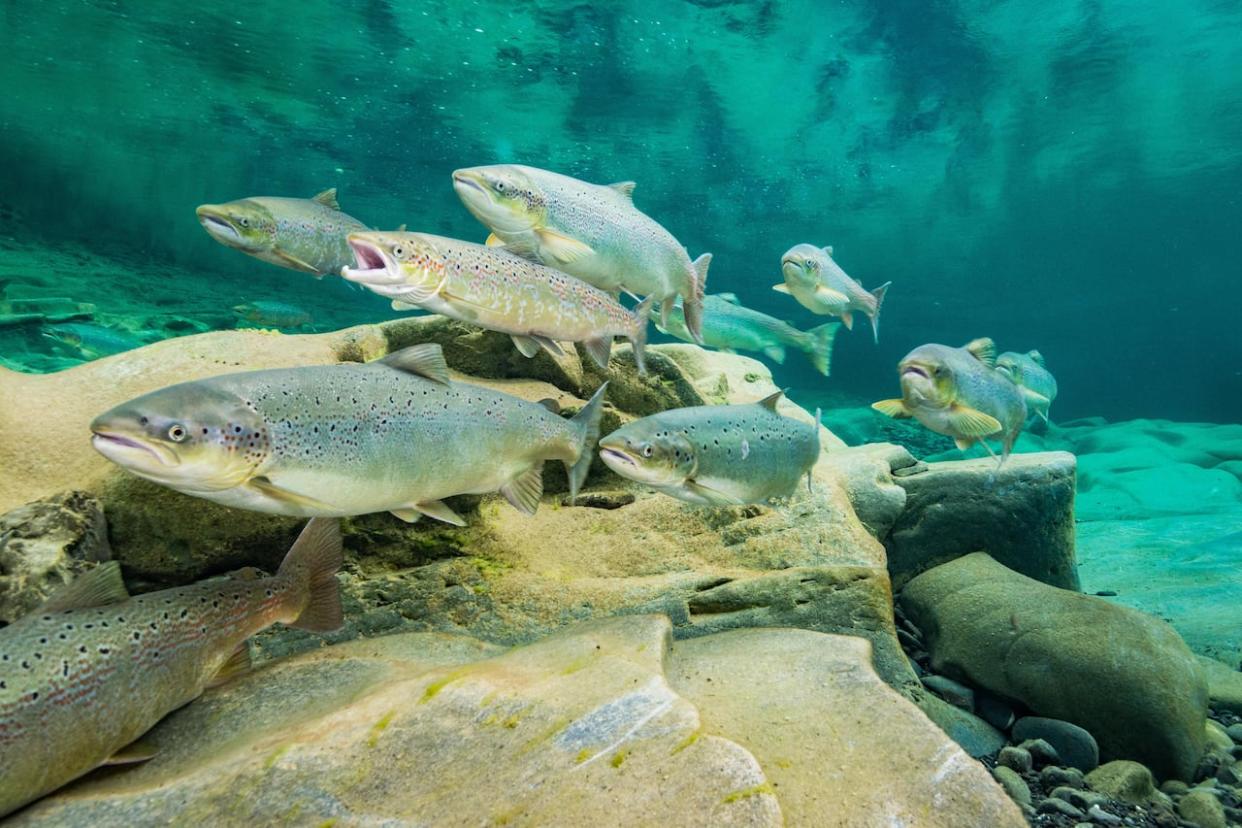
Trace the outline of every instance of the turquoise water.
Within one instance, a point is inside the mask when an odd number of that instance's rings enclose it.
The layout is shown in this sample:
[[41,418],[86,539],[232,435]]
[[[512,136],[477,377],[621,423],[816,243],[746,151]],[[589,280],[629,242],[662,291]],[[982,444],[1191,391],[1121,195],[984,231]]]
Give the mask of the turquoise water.
[[[521,161],[594,181],[637,180],[636,202],[695,253],[714,252],[709,290],[736,292],[758,309],[808,327],[816,319],[768,288],[779,280],[778,256],[797,241],[832,244],[844,269],[868,287],[892,280],[878,348],[862,333],[839,337],[830,390],[863,401],[890,395],[895,362],[917,343],[994,336],[1003,349],[1041,349],[1061,382],[1060,414],[1233,422],[1242,399],[1242,341],[1235,328],[1242,179],[1242,9],[1231,3],[838,3],[509,4],[373,3],[186,7],[172,3],[55,2],[5,5],[0,187],[5,236],[82,244],[88,252],[180,267],[162,278],[187,298],[177,311],[221,325],[213,310],[260,297],[317,307],[331,324],[391,317],[382,301],[265,266],[212,243],[193,220],[195,205],[252,195],[308,196],[335,185],[345,210],[369,224],[481,239],[481,227],[461,208],[447,177],[456,166]],[[76,297],[125,313],[140,291],[88,279],[70,284]],[[824,385],[793,359],[782,381],[802,390]]]

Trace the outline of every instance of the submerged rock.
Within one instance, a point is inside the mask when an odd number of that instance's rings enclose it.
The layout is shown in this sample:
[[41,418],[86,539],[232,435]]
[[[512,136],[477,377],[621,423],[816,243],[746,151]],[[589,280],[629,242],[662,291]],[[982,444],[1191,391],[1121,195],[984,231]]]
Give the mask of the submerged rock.
[[1022,826],[1022,816],[993,781],[868,667],[868,644],[857,639],[790,630],[754,630],[709,636],[671,648],[668,619],[647,615],[590,622],[509,652],[471,639],[437,634],[402,634],[330,647],[277,663],[215,690],[163,721],[146,738],[158,754],[146,764],[93,774],[16,816],[14,825],[185,822],[263,823],[291,819],[304,824],[416,821],[422,824],[774,825],[869,825],[879,814],[908,826],[969,825]]
[[1141,763],[1127,760],[1113,760],[1088,773],[1085,779],[1090,788],[1111,797],[1133,805],[1144,805],[1156,798],[1158,794],[1151,771]]
[[1201,666],[1178,636],[1165,622],[1096,598],[1053,588],[1009,570],[983,554],[973,554],[926,572],[910,582],[900,596],[902,609],[924,632],[934,668],[1021,702],[1038,715],[1067,720],[1085,729],[1098,741],[1102,759],[1132,758],[1146,763],[1161,776],[1191,779],[1203,750],[1208,691]]
[[1242,715],[1242,671],[1233,669],[1217,660],[1200,656],[1199,661],[1204,669],[1207,680],[1210,704],[1214,709]]
[[26,504],[0,516],[0,625],[11,623],[37,606],[59,588],[96,563],[110,559],[111,555],[104,518],[99,500],[83,492],[75,491]]
[[1054,747],[1061,761],[1066,765],[1083,772],[1092,771],[1099,763],[1099,749],[1095,739],[1085,729],[1069,722],[1056,719],[1034,716],[1020,718],[1013,726],[1012,737],[1016,742],[1028,739],[1042,739]]
[[1033,454],[1012,455],[998,471],[992,458],[930,463],[926,472],[892,478],[906,493],[905,506],[884,539],[894,587],[899,589],[910,579],[937,565],[982,550],[1005,566],[1040,581],[1070,590],[1079,588],[1074,545],[1075,457],[1063,452]]

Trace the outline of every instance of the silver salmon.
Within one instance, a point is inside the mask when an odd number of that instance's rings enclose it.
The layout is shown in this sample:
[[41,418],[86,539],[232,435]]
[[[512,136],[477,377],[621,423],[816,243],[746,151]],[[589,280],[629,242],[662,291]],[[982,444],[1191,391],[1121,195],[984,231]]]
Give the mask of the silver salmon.
[[1050,406],[1057,396],[1058,390],[1056,379],[1047,369],[1042,354],[1035,349],[1027,353],[1006,352],[998,356],[996,366],[998,371],[1007,376],[1019,387],[1025,399],[1029,411],[1048,423]]
[[341,538],[336,520],[312,520],[303,530],[274,577],[252,579],[224,578],[129,598],[115,562],[103,564],[70,583],[39,608],[0,631],[0,817],[52,791],[103,764],[140,761],[151,753],[131,744],[167,714],[197,698],[204,689],[229,679],[250,666],[246,639],[276,622],[314,631],[328,631],[341,626],[342,612],[336,573],[342,562]]
[[492,231],[495,241],[612,293],[624,290],[641,297],[653,296],[661,305],[662,316],[671,312],[672,299],[679,295],[683,300],[688,330],[697,341],[700,336],[701,307],[711,254],[704,254],[692,262],[685,249],[664,227],[633,206],[633,181],[599,186],[546,170],[520,165],[496,165],[459,169],[453,173],[454,188],[469,211]]
[[[739,350],[759,351],[779,364],[784,364],[787,346],[803,352],[820,374],[829,376],[833,344],[840,323],[830,322],[807,331],[801,331],[776,318],[741,305],[735,294],[724,293],[704,296],[702,327],[702,344],[728,352]],[[680,302],[668,316],[667,327],[661,326],[663,332],[688,342],[694,341],[685,324],[681,306]]]
[[600,440],[600,456],[614,472],[676,498],[698,505],[713,506],[758,503],[793,494],[801,478],[809,475],[821,452],[817,426],[780,415],[775,408],[782,393],[778,392],[755,403],[673,409],[630,422]]
[[221,244],[278,266],[312,274],[317,277],[339,273],[341,268],[353,260],[345,238],[350,233],[367,229],[365,225],[340,210],[334,187],[308,199],[273,197],[252,197],[221,204],[203,204],[196,209],[197,218],[209,235]]
[[840,317],[848,329],[852,330],[854,312],[861,312],[871,320],[874,339],[878,343],[878,326],[880,309],[891,282],[882,285],[869,292],[847,274],[835,263],[832,247],[819,248],[809,244],[799,244],[787,251],[782,258],[782,271],[785,281],[774,286],[774,290],[791,295],[803,306],[815,313]]
[[571,421],[541,405],[480,386],[450,381],[440,345],[424,344],[402,349],[379,361],[235,373],[166,387],[117,406],[92,422],[93,445],[101,454],[135,474],[181,492],[239,508],[286,515],[336,517],[389,511],[410,523],[425,515],[461,526],[465,522],[441,500],[454,494],[499,492],[528,515],[535,511],[542,493],[543,461],[561,460],[568,470],[571,492],[575,495],[591,463],[606,383]]
[[993,453],[984,438],[1000,439],[1003,447],[998,466],[1007,458],[1026,418],[1026,404],[1016,385],[995,369],[996,352],[992,339],[981,337],[960,348],[936,344],[923,345],[909,353],[898,365],[903,397],[875,402],[872,408],[890,417],[913,417],[930,430],[953,438],[958,448],[964,451],[977,442]]
[[419,307],[490,330],[509,334],[522,354],[532,357],[541,347],[558,356],[563,353],[558,342],[580,342],[600,367],[606,369],[615,335],[630,339],[640,374],[645,372],[643,356],[651,298],[644,299],[631,313],[608,294],[566,274],[517,255],[502,247],[492,247],[428,234],[404,232],[352,233],[348,238],[357,266],[342,268],[342,276],[402,305]]

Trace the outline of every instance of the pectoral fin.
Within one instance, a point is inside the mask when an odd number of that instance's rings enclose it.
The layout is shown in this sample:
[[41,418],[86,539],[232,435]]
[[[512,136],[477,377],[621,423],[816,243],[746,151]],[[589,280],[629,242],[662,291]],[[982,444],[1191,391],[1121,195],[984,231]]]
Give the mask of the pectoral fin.
[[486,246],[504,246],[505,242],[494,233],[489,233],[485,243]]
[[419,310],[423,309],[418,305],[397,299],[391,302],[391,306],[392,310],[400,312]]
[[595,251],[588,245],[578,240],[549,229],[544,229],[535,231],[539,238],[542,251],[550,258],[562,264],[569,263],[593,254]]
[[515,335],[511,335],[511,339],[516,347],[522,355],[528,358],[534,357],[539,352],[539,344],[532,338],[527,336]]
[[974,438],[965,438],[959,437],[954,439],[955,446],[961,451],[965,451],[972,447],[976,441]]
[[147,761],[154,757],[158,751],[154,746],[140,739],[131,743],[110,756],[101,765],[106,766],[134,764]]
[[339,510],[329,504],[309,496],[290,491],[275,484],[267,477],[261,476],[251,479],[246,485],[260,494],[277,501],[303,509],[325,515],[337,514]]
[[955,433],[963,437],[980,438],[1002,431],[1002,424],[994,417],[971,407],[955,403],[949,408],[950,426]]
[[392,511],[396,515],[405,519],[399,512],[407,512],[411,510],[435,519],[458,526],[466,526],[466,521],[440,500],[432,500],[414,504],[407,509]]
[[714,506],[743,505],[743,501],[733,496],[702,484],[692,479],[687,479],[683,484],[684,488],[689,492]]
[[609,362],[612,344],[612,337],[605,337],[603,338],[587,340],[582,342],[583,347],[600,368],[606,370]]
[[820,285],[815,289],[815,296],[818,301],[827,306],[834,307],[846,307],[850,304],[850,300],[845,294],[830,288]]
[[905,418],[910,418],[912,415],[906,407],[904,401],[899,399],[888,399],[875,402],[871,406],[873,410],[890,417],[898,419]]
[[763,349],[764,354],[778,364],[783,364],[786,357],[786,351],[784,347],[780,345],[771,345]]
[[500,488],[500,493],[517,509],[527,515],[535,514],[543,491],[542,474],[542,464],[540,463],[527,470]]
[[777,292],[789,295],[791,295],[791,291],[786,283],[780,283],[773,286],[772,289]]
[[849,311],[845,311],[840,314],[840,317],[848,330],[852,330],[853,320],[853,314]]
[[1020,389],[1028,406],[1034,409],[1043,409],[1050,405],[1049,398],[1034,391],[1022,385]]
[[530,337],[537,345],[541,347],[554,357],[562,357],[566,354],[559,343],[545,336],[531,333]]
[[286,266],[294,269],[313,274],[317,276],[323,275],[319,269],[283,250],[276,249],[271,252]]
[[414,374],[447,386],[450,381],[448,367],[440,345],[431,342],[407,347],[394,352],[377,361],[382,364],[398,370]]

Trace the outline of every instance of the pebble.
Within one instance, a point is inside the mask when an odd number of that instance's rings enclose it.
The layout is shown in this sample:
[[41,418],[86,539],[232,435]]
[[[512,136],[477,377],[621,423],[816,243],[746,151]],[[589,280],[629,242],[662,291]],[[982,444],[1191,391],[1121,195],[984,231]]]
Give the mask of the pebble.
[[1212,793],[1202,789],[1196,789],[1186,794],[1180,801],[1177,807],[1179,815],[1186,821],[1195,823],[1201,828],[1227,828],[1226,817],[1222,803]]
[[1029,787],[1017,772],[1008,767],[999,766],[993,769],[993,776],[1009,796],[1020,805],[1030,806],[1032,799]]
[[1160,786],[1159,790],[1170,796],[1179,796],[1183,795],[1189,791],[1189,787],[1185,782],[1178,780],[1167,780]]
[[1037,813],[1046,814],[1061,814],[1070,818],[1081,820],[1086,816],[1083,811],[1067,802],[1058,798],[1049,798],[1042,801],[1037,808]]
[[1226,732],[1235,743],[1242,744],[1242,723],[1235,723],[1226,728]]
[[1087,774],[1086,781],[1093,789],[1114,798],[1130,804],[1142,806],[1151,801],[1156,793],[1153,777],[1150,770],[1140,763],[1127,760],[1114,760]]
[[947,702],[957,707],[974,712],[974,691],[970,688],[943,676],[935,675],[930,675],[921,679],[923,685],[937,693]]
[[1105,811],[1098,805],[1094,805],[1088,810],[1087,815],[1094,823],[1108,825],[1118,825],[1122,824],[1122,818],[1116,815]]
[[1220,782],[1226,785],[1235,786],[1242,780],[1242,776],[1235,765],[1230,765],[1222,764],[1215,774],[1215,778]]
[[1069,787],[1079,789],[1085,788],[1084,774],[1076,768],[1066,768],[1054,765],[1044,767],[1040,775],[1042,785],[1045,789],[1050,790],[1059,787]]
[[1033,761],[1030,752],[1020,747],[1007,746],[1000,751],[997,758],[998,764],[1011,769],[1020,774],[1024,774],[1032,771]]
[[1012,738],[1016,741],[1031,739],[1042,739],[1054,747],[1060,758],[1060,764],[1077,768],[1085,772],[1091,771],[1099,765],[1099,750],[1096,741],[1087,730],[1072,723],[1056,719],[1042,717],[1028,716],[1017,720],[1013,727]]
[[1030,753],[1036,766],[1051,765],[1061,765],[1060,758],[1055,748],[1043,739],[1027,739],[1018,745]]
[[1078,808],[1085,810],[1098,805],[1107,804],[1109,800],[1107,796],[1099,793],[1063,786],[1054,789],[1050,792],[1049,796],[1064,800]]
[[896,632],[898,640],[907,651],[917,650],[922,649],[922,643],[904,629],[898,628]]

